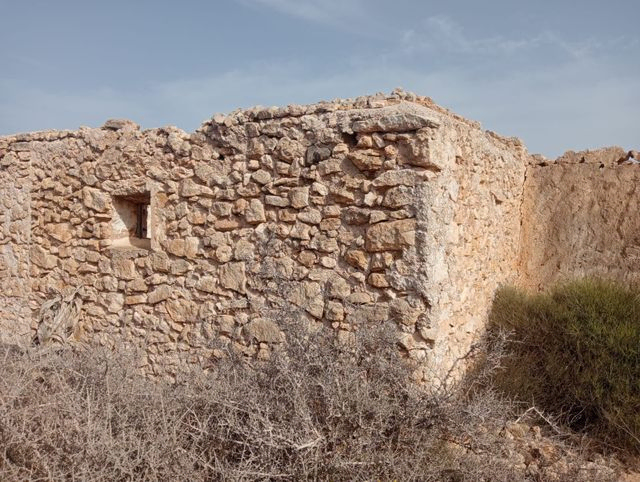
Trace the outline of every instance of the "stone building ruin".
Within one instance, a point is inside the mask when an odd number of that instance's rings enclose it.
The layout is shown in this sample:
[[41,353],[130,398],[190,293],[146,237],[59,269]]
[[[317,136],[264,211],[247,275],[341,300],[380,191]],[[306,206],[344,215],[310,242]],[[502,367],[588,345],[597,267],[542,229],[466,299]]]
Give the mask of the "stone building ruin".
[[[144,348],[143,367],[153,373],[171,375],[191,365],[208,366],[216,356],[215,341],[221,339],[249,357],[263,357],[284,339],[277,322],[285,312],[313,324],[331,325],[343,339],[364,323],[395,322],[401,347],[423,368],[417,375],[427,381],[446,373],[469,349],[483,327],[494,292],[502,282],[538,287],[561,277],[596,272],[628,277],[640,271],[640,234],[637,212],[638,166],[618,162],[627,154],[619,148],[567,155],[553,162],[529,154],[518,139],[501,137],[434,104],[430,99],[398,91],[391,94],[284,108],[256,108],[215,116],[191,135],[173,126],[142,131],[131,121],[111,120],[99,128],[31,133],[0,138],[0,340],[6,343],[44,342],[55,333],[59,340],[75,339],[109,346],[122,340]],[[45,313],[55,304],[59,315]]]

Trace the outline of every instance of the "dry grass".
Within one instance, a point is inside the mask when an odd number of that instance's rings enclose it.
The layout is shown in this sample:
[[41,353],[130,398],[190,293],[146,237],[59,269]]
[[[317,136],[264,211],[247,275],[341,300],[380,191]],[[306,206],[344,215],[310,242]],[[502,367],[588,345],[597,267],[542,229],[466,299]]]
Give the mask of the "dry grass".
[[0,481],[80,481],[187,481],[300,480],[505,481],[536,480],[513,468],[503,456],[498,432],[504,425],[509,408],[490,391],[471,388],[465,392],[430,393],[408,381],[411,371],[394,346],[392,330],[365,331],[347,348],[336,344],[330,329],[312,334],[289,325],[287,346],[256,369],[231,354],[210,373],[196,372],[171,385],[141,377],[132,358],[124,352],[36,349],[20,352],[8,348],[0,351]]

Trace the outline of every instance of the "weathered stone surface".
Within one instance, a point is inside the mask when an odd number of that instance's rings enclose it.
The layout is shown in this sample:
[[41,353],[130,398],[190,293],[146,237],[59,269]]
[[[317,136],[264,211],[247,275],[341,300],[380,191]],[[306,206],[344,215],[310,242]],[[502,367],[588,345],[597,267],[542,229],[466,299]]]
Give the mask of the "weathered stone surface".
[[[523,228],[542,244],[561,242],[539,239],[553,215],[552,204],[540,206],[535,222],[527,220],[528,196],[539,198],[567,184],[556,168],[539,188],[526,188],[523,202],[524,170],[529,169],[527,184],[535,181],[535,163],[518,141],[482,131],[479,126],[438,107],[427,98],[396,92],[390,95],[287,108],[254,109],[215,117],[191,135],[172,127],[140,131],[128,122],[113,122],[105,128],[0,137],[0,339],[20,333],[28,339],[35,323],[29,316],[55,290],[83,286],[83,318],[90,327],[88,341],[111,343],[116,335],[149,347],[151,372],[163,373],[162,366],[181,367],[211,358],[212,338],[221,337],[247,355],[265,357],[265,345],[279,340],[270,311],[287,306],[334,327],[350,340],[359,323],[395,320],[399,330],[417,338],[410,355],[449,362],[463,355],[478,329],[497,283],[517,279]],[[602,158],[607,169],[620,169],[597,188],[609,194],[613,186],[623,186],[630,206],[598,202],[605,215],[618,220],[608,231],[621,233],[616,262],[626,270],[636,270],[632,222],[610,214],[613,208],[632,213],[635,208],[625,163],[626,153],[586,154],[584,164],[576,156],[571,166],[596,165],[591,159]],[[111,196],[149,192],[148,204],[132,202],[130,212],[121,214],[123,239],[115,237]],[[609,249],[595,238],[599,255],[582,254],[579,263],[560,265],[567,275],[604,258]],[[526,247],[527,259],[543,260],[533,244]],[[568,243],[578,226],[573,226],[562,239]],[[543,262],[545,276],[551,276],[550,265]],[[589,205],[581,198],[574,203]]]
[[243,327],[243,329],[248,337],[259,342],[270,343],[278,343],[284,341],[284,336],[279,327],[276,323],[270,320],[262,318],[253,320]]
[[158,303],[167,299],[171,296],[172,292],[171,286],[167,285],[160,285],[153,290],[148,293],[147,300],[149,304],[154,304]]
[[408,219],[406,220],[394,221],[376,224],[368,228],[366,235],[366,249],[371,252],[400,250],[406,247],[415,245],[415,234],[416,224],[415,220]]
[[363,171],[376,171],[381,169],[384,160],[378,151],[371,149],[366,150],[350,152],[347,157],[357,168]]
[[266,221],[264,207],[261,201],[257,199],[251,199],[248,207],[245,213],[245,218],[247,223],[252,224],[258,224]]
[[107,212],[110,207],[110,200],[108,195],[100,190],[88,187],[84,187],[82,190],[83,198],[83,202],[85,206],[98,212]]
[[246,285],[245,262],[230,262],[220,266],[218,275],[220,283],[222,287],[236,291],[240,293],[245,293],[246,289]]

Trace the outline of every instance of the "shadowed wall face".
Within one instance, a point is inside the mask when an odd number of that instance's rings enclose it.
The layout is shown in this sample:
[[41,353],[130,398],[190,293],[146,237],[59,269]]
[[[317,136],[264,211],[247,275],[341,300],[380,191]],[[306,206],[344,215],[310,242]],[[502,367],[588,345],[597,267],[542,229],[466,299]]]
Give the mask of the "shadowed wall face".
[[561,158],[557,163],[545,166],[531,166],[528,171],[523,204],[524,217],[521,262],[521,282],[526,286],[538,289],[544,288],[555,282],[578,276],[599,275],[625,280],[638,280],[640,276],[640,192],[638,186],[640,175],[638,165],[629,162],[618,165],[619,161],[626,158],[626,152],[619,148],[609,148]]

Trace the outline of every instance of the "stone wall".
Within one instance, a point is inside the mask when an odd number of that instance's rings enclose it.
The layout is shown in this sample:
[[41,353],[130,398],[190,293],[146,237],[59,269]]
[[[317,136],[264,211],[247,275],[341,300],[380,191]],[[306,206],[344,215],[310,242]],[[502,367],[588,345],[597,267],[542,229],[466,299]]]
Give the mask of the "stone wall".
[[172,375],[191,364],[209,366],[217,355],[218,342],[226,343],[249,357],[264,357],[284,339],[279,325],[286,316],[304,320],[311,326],[331,325],[344,340],[363,323],[395,322],[402,347],[418,364],[417,377],[427,381],[443,377],[468,350],[482,324],[497,284],[516,280],[518,274],[523,183],[529,157],[520,142],[480,130],[480,126],[440,108],[426,98],[396,93],[313,105],[237,111],[227,116],[216,116],[191,135],[173,127],[143,131],[129,121],[109,121],[103,128],[64,132],[37,133],[0,140],[0,186],[5,209],[0,280],[13,288],[3,293],[2,336],[6,339],[21,333],[27,342],[50,320],[40,312],[60,295],[79,309],[79,314],[60,336],[110,345],[122,340],[144,347],[142,365],[152,372]]
[[[30,173],[30,145],[18,137],[10,139],[0,137],[0,331],[3,339],[11,343],[29,343],[31,335],[31,312],[29,308],[29,301],[31,293],[29,257],[31,225],[30,194],[32,189]],[[7,150],[11,143],[11,151]]]
[[523,203],[524,221],[521,260],[521,284],[540,290],[555,282],[578,276],[597,275],[636,281],[640,278],[640,204],[639,199],[640,167],[620,148],[608,148],[598,150],[567,154],[552,163],[534,163],[528,170]]

